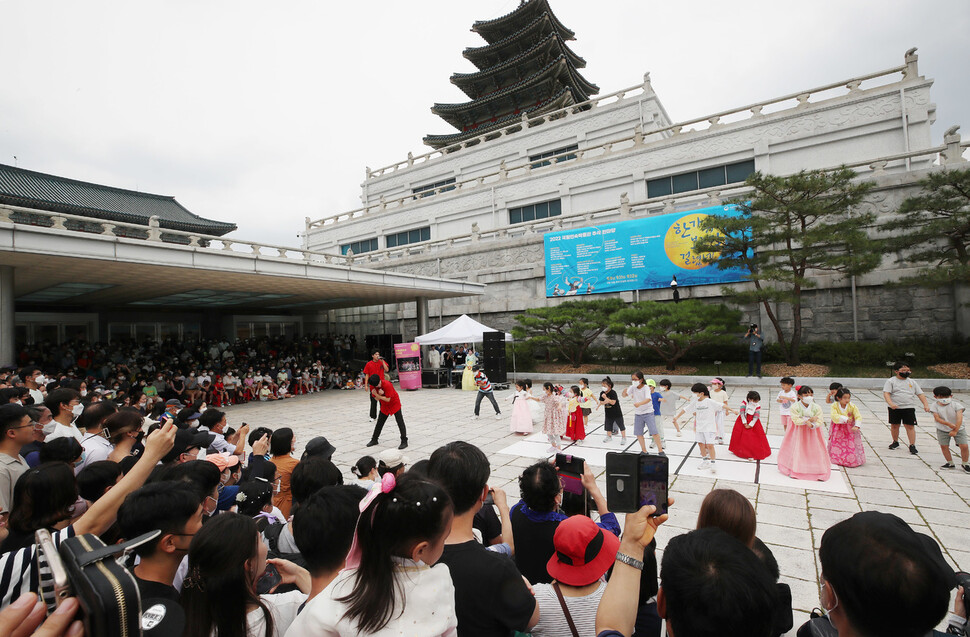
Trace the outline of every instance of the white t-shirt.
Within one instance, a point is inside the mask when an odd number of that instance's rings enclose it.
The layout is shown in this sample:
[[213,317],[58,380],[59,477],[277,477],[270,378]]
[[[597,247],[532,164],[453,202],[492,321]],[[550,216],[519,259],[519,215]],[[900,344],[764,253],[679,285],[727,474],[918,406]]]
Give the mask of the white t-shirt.
[[81,440],[81,445],[85,453],[84,462],[76,468],[76,473],[79,473],[81,469],[95,462],[107,460],[114,448],[111,444],[101,433],[97,434],[88,434]]
[[[285,593],[260,595],[260,599],[269,609],[273,616],[274,628],[272,632],[272,637],[282,637],[286,634],[297,615],[300,607],[307,599],[307,595],[298,590]],[[247,613],[247,637],[265,637],[265,616],[263,610],[259,608]]]
[[684,412],[689,415],[693,413],[696,417],[695,424],[695,431],[699,433],[712,433],[716,432],[716,413],[722,409],[722,404],[717,402],[710,398],[705,398],[701,400],[693,401],[684,407]]
[[[403,599],[396,599],[394,613],[388,624],[383,629],[367,635],[374,637],[396,637],[405,636],[436,637],[443,636],[452,637],[457,634],[457,622],[454,586],[447,565],[440,563],[432,568],[420,563],[399,559],[399,563],[395,568],[395,575],[401,586],[395,589],[403,593]],[[356,569],[349,569],[341,572],[329,586],[312,599],[293,622],[285,637],[357,637],[359,633],[356,622],[345,618],[346,605],[335,600],[350,593],[355,581]]]
[[73,423],[68,426],[60,423],[56,421],[52,421],[54,428],[52,432],[45,437],[45,442],[49,442],[57,438],[66,437],[73,437],[80,443],[82,442],[84,437],[79,430]]
[[639,403],[646,401],[645,403],[634,408],[634,415],[654,414],[654,410],[651,395],[652,391],[649,385],[644,384],[641,388],[632,384],[629,393],[632,398],[634,403]]
[[[531,631],[532,637],[573,637],[552,584],[541,583],[533,586],[534,594],[540,610],[540,618],[538,623]],[[602,580],[599,586],[589,595],[582,597],[574,597],[564,596],[565,603],[579,635],[596,635],[595,622],[597,610],[601,599],[606,588],[606,583]]]
[[783,416],[790,416],[790,411],[791,405],[797,401],[797,393],[793,388],[788,391],[780,391],[777,397],[780,399],[785,399],[789,401],[787,405],[784,403],[779,403],[780,407],[780,414]]
[[[930,412],[938,415],[944,420],[951,423],[956,423],[957,413],[965,411],[965,407],[960,403],[952,399],[948,405],[940,405],[936,399],[929,402]],[[937,430],[949,433],[952,429],[934,420]],[[965,425],[965,422],[961,427],[962,429]]]

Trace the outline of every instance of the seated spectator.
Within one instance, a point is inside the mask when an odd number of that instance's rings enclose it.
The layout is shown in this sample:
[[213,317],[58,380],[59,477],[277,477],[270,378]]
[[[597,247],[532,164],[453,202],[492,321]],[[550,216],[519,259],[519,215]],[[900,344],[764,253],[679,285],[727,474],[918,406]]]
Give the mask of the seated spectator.
[[79,392],[69,388],[60,388],[54,390],[43,400],[43,404],[51,411],[55,425],[53,431],[47,435],[47,441],[66,436],[73,437],[80,443],[83,437],[79,429],[72,422],[82,411]]
[[[343,484],[342,474],[332,462],[319,457],[313,457],[308,460],[299,462],[295,467],[291,477],[292,511],[296,511],[306,499],[323,487]],[[264,529],[264,534],[269,547],[269,557],[286,559],[304,567],[305,562],[300,553],[295,541],[290,523],[284,517],[284,524]]]
[[76,475],[76,480],[80,497],[92,504],[118,483],[122,476],[122,471],[118,463],[110,461],[100,461],[88,464]]
[[436,566],[450,530],[453,513],[450,499],[438,484],[407,473],[397,481],[390,474],[383,479],[380,491],[373,490],[362,503],[353,549],[347,557],[347,569],[339,573],[330,585],[310,602],[294,623],[289,633],[290,637],[309,637],[317,635],[418,635],[432,637],[454,636],[457,623],[454,607],[454,590],[447,566]]
[[[532,583],[549,583],[552,579],[545,568],[554,551],[553,538],[559,523],[568,517],[558,509],[562,502],[562,486],[555,466],[545,460],[526,468],[519,480],[520,491],[522,500],[511,508],[510,517],[516,551],[515,560],[520,572]],[[582,483],[592,498],[600,516],[599,527],[618,536],[620,531],[616,516],[608,511],[605,498],[596,484],[594,475],[585,463]]]
[[308,602],[327,587],[344,567],[352,542],[359,515],[359,503],[367,493],[359,487],[352,485],[325,486],[302,502],[293,517],[292,525],[295,542],[310,574],[312,585],[308,598]]
[[772,634],[778,636],[785,634],[793,627],[793,617],[791,607],[792,596],[789,585],[778,583],[780,575],[777,563],[769,548],[755,536],[757,525],[755,509],[746,497],[733,489],[714,489],[708,493],[701,505],[697,522],[697,528],[719,528],[752,549],[766,567],[771,578],[776,582],[778,599],[775,616],[775,628]]
[[164,464],[169,465],[179,464],[196,460],[201,449],[208,448],[214,439],[214,435],[189,429],[178,429],[173,446],[166,456],[162,460]]
[[238,486],[233,486],[228,484],[232,474],[232,470],[239,465],[239,457],[228,453],[207,453],[205,457],[205,461],[214,464],[220,472],[218,491],[218,501],[217,510],[222,511],[228,511],[235,503],[236,497],[238,493]]
[[202,460],[194,460],[166,468],[158,477],[163,481],[168,480],[187,483],[194,488],[203,507],[203,516],[208,517],[216,513],[218,502],[218,490],[221,474],[218,468],[212,463]]
[[27,410],[23,406],[12,404],[2,404],[0,408],[0,512],[10,512],[13,505],[15,486],[18,480],[29,468],[27,463],[20,454],[22,447],[34,440],[34,427]]
[[256,581],[264,572],[267,564],[265,544],[261,540],[254,521],[249,517],[232,513],[226,513],[216,517],[197,532],[189,547],[187,576],[182,589],[181,601],[186,613],[185,637],[210,637],[215,634],[259,637],[284,635],[296,616],[310,589],[310,578],[308,572],[284,560],[270,560],[280,573],[284,583],[296,583],[300,590],[279,594],[256,595]]
[[107,459],[119,462],[136,452],[143,433],[144,419],[137,411],[130,408],[122,408],[116,413],[110,415],[103,421],[104,432],[112,448]]
[[71,519],[75,504],[78,498],[77,488],[72,467],[64,462],[50,462],[29,470],[22,475],[15,486],[13,503],[8,520],[9,535],[0,547],[0,553],[14,551],[33,545],[35,530],[46,529],[53,531],[65,527]]
[[357,478],[357,485],[365,489],[369,490],[380,476],[377,460],[370,456],[363,456],[351,467],[351,471]]
[[55,462],[62,462],[70,465],[75,472],[79,471],[78,467],[84,462],[84,449],[76,439],[69,437],[62,437],[47,442],[40,448],[39,457],[41,464]]
[[488,496],[489,461],[482,451],[469,443],[456,441],[439,448],[431,456],[428,469],[429,477],[442,485],[452,501],[455,513],[451,531],[446,541],[441,561],[448,566],[455,588],[455,599],[459,633],[463,637],[475,637],[479,635],[511,635],[514,631],[529,632],[539,620],[539,608],[527,584],[513,562],[506,557],[487,550],[476,539],[473,530],[474,518]]
[[[51,535],[56,548],[64,540],[78,534],[92,533],[98,535],[103,534],[114,521],[119,506],[127,495],[142,485],[157,463],[170,448],[174,439],[174,427],[166,427],[150,435],[146,440],[145,449],[134,466],[117,485],[96,502],[78,519],[69,526]],[[5,574],[0,580],[0,608],[9,605],[22,595],[36,590],[39,579],[39,566],[36,557],[36,544],[31,544],[17,551],[0,554],[0,573]]]
[[156,597],[178,601],[179,594],[173,583],[180,565],[188,552],[191,541],[202,526],[203,509],[195,489],[189,484],[164,481],[146,485],[127,497],[118,512],[118,524],[121,535],[126,539],[132,539],[156,529],[161,530],[161,535],[136,547],[133,552],[141,559],[132,571],[139,588],[143,602]]
[[292,504],[292,496],[290,483],[292,472],[299,462],[291,455],[295,448],[295,437],[291,428],[279,428],[272,434],[270,447],[271,461],[276,467],[279,474],[280,484],[279,489],[273,499],[274,505],[279,508],[285,518],[289,517]]
[[38,406],[32,406],[26,407],[28,414],[30,415],[33,426],[33,436],[31,441],[21,447],[20,454],[25,460],[30,468],[39,464],[39,450],[46,438],[47,433],[53,430],[54,424],[52,416],[49,410],[42,404]]
[[311,439],[306,445],[301,460],[305,460],[311,457],[320,457],[329,461],[332,457],[336,449],[324,436],[318,436]]
[[252,518],[256,521],[258,530],[263,533],[269,525],[279,523],[278,519],[272,513],[273,508],[272,503],[273,488],[271,483],[263,479],[258,478],[241,483],[235,498],[236,512]]
[[714,635],[729,637],[768,637],[774,633],[774,612],[777,601],[776,588],[766,569],[751,549],[718,528],[704,528],[674,537],[664,549],[657,602],[660,615],[666,620],[669,634],[678,637],[696,637]]
[[407,465],[410,461],[402,452],[396,449],[388,449],[380,452],[378,459],[378,473],[382,476],[388,473],[394,474],[395,478],[399,478],[407,469]]
[[867,636],[921,637],[928,634],[947,614],[950,592],[956,585],[956,577],[944,559],[936,542],[928,536],[917,532],[895,515],[872,511],[857,514],[832,526],[823,534],[819,551],[821,596],[820,603],[840,636]]
[[[88,464],[101,461],[108,460],[114,447],[105,434],[104,423],[107,418],[118,411],[115,404],[109,401],[88,404],[77,419],[77,426],[84,429],[84,434],[80,442],[85,451],[85,457],[78,470],[82,469]],[[139,428],[141,423],[139,418]]]
[[225,436],[225,430],[227,426],[227,418],[225,412],[215,409],[207,409],[199,418],[198,430],[213,434],[215,439],[208,449],[214,453],[227,453],[242,457],[245,453],[245,440],[249,430],[249,426],[244,424],[241,429],[238,443],[229,443]]
[[534,585],[534,593],[540,608],[540,621],[531,631],[532,637],[545,637],[571,634],[572,626],[579,635],[594,635],[596,613],[606,586],[605,575],[615,561],[620,542],[617,536],[596,526],[589,517],[576,515],[562,521],[557,527],[554,537],[555,552],[546,566],[553,582]]

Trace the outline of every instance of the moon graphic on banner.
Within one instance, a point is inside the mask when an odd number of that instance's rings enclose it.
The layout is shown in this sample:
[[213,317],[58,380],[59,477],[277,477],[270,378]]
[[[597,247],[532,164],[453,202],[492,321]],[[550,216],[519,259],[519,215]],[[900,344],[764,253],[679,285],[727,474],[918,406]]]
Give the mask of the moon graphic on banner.
[[704,261],[699,254],[694,252],[694,244],[699,238],[715,233],[711,231],[699,230],[700,222],[710,215],[704,214],[691,214],[683,216],[670,226],[664,238],[664,250],[669,260],[678,267],[689,270],[696,270],[710,265]]

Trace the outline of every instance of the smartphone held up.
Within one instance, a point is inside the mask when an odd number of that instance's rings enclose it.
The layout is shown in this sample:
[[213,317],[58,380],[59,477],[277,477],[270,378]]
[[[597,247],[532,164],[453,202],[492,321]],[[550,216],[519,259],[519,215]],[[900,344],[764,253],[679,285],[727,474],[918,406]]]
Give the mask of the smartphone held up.
[[666,515],[668,508],[669,461],[666,456],[647,454],[632,454],[612,452],[606,455],[606,492],[608,509],[613,512],[632,513],[644,506],[651,505],[657,507],[654,516]]

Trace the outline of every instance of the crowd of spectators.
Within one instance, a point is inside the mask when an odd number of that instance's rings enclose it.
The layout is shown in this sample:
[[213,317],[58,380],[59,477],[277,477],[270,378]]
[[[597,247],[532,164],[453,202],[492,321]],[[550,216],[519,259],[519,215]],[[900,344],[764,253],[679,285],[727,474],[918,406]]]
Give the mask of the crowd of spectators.
[[[675,536],[659,548],[654,534],[668,518],[650,506],[626,515],[621,528],[587,466],[581,479],[592,503],[587,514],[562,510],[562,486],[555,466],[542,460],[525,469],[519,478],[520,500],[511,507],[503,490],[490,487],[490,462],[482,450],[467,442],[451,442],[415,464],[396,448],[361,458],[352,469],[355,484],[344,484],[342,470],[331,461],[336,448],[324,437],[300,441],[289,427],[232,430],[222,409],[201,403],[206,397],[163,389],[146,409],[91,390],[106,381],[127,396],[147,396],[139,379],[186,369],[220,373],[211,356],[112,362],[100,379],[76,367],[57,374],[43,357],[7,374],[0,413],[0,635],[81,635],[84,630],[76,599],[43,595],[51,567],[34,539],[37,532],[49,532],[55,548],[77,536],[97,537],[107,545],[142,537],[124,563],[140,594],[125,601],[127,612],[151,612],[145,635],[296,637],[316,635],[380,635],[628,637],[777,636],[793,629],[791,594],[768,547],[758,539],[755,509],[743,495],[727,489],[712,490],[704,500],[694,530]],[[956,635],[966,631],[963,591],[934,541],[891,514],[864,511],[834,525],[820,538],[820,615],[799,629],[799,635],[923,637],[946,618],[952,590],[958,589],[950,625]],[[304,340],[304,358],[286,347],[233,366],[301,371],[321,354]]]

